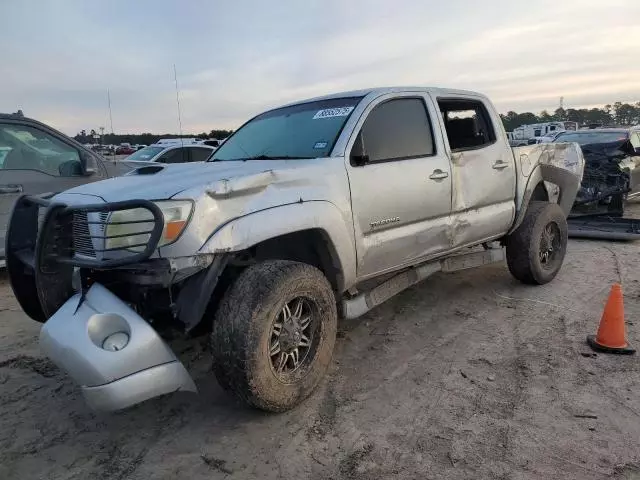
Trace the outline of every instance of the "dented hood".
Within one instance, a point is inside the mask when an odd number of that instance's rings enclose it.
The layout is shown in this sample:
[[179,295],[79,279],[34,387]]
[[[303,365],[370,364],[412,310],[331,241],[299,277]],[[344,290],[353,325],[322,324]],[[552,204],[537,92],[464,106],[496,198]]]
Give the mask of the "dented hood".
[[71,189],[65,193],[89,195],[101,197],[104,201],[109,202],[135,198],[148,200],[167,199],[177,195],[181,192],[196,187],[211,185],[218,191],[225,180],[241,177],[251,177],[262,172],[296,168],[303,161],[289,160],[257,160],[255,161],[232,161],[192,163],[168,165],[155,164],[137,169],[124,176],[84,185]]

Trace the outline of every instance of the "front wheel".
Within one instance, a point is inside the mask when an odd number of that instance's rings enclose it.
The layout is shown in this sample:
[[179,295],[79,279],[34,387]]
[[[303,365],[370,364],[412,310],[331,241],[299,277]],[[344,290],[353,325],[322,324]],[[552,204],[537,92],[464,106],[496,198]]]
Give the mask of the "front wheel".
[[542,285],[553,280],[561,268],[566,252],[568,240],[568,229],[566,217],[560,206],[554,203],[535,201],[531,201],[522,223],[506,240],[506,254],[508,267],[514,277],[524,283]]
[[296,262],[276,260],[263,262],[249,267],[241,273],[222,300],[214,320],[212,333],[213,369],[221,386],[252,406],[265,410],[277,412],[291,409],[311,394],[325,373],[331,360],[337,330],[337,317],[335,296],[329,283],[322,273],[313,266]]

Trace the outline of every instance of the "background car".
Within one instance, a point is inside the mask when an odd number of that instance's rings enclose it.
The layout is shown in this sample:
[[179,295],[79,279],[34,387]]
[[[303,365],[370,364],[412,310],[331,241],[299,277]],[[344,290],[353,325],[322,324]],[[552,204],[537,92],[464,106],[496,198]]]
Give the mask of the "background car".
[[161,144],[154,144],[137,151],[126,158],[125,161],[136,162],[136,161],[166,163],[184,163],[205,161],[212,155],[216,148],[207,145],[199,144],[165,143]]
[[593,129],[561,132],[554,140],[555,143],[573,142],[580,144],[585,160],[585,167],[581,187],[574,205],[574,211],[582,213],[599,213],[599,208],[606,205],[606,213],[613,214],[622,214],[624,210],[624,200],[640,195],[640,130],[633,128],[597,128]]
[[115,153],[117,155],[129,155],[135,152],[136,152],[136,148],[133,147],[129,145],[121,145],[116,148]]

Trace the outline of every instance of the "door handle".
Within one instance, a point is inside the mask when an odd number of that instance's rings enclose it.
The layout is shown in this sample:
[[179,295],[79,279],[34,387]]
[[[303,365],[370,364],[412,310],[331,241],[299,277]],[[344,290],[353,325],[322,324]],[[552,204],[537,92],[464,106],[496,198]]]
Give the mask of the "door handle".
[[0,194],[2,194],[21,193],[23,190],[22,185],[0,185]]
[[508,167],[509,165],[508,163],[501,161],[503,160],[498,160],[493,164],[492,168],[497,170],[501,170]]
[[440,180],[444,179],[448,177],[448,173],[443,171],[439,169],[436,169],[429,177],[430,179],[435,180]]

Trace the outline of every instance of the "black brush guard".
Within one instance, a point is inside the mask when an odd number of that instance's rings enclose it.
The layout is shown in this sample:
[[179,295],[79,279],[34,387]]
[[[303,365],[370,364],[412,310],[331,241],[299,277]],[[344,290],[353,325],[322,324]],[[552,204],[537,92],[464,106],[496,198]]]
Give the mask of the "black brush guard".
[[[164,225],[163,214],[157,205],[147,200],[134,200],[119,202],[72,206],[52,201],[44,196],[24,196],[18,199],[11,215],[6,234],[6,265],[13,291],[23,310],[34,320],[45,322],[74,292],[72,286],[73,268],[78,267],[89,269],[110,269],[141,262],[147,259],[154,253],[160,240]],[[137,224],[154,225],[142,231],[108,236],[106,227],[109,213],[131,209],[144,209],[150,212],[152,217],[142,220],[116,222],[111,225],[132,225]],[[149,236],[147,241],[124,247],[110,248],[103,247],[108,239],[138,236]],[[92,245],[91,255],[77,254],[77,244]],[[44,209],[44,219],[39,223],[40,213]],[[136,253],[131,248],[137,248],[142,250]]]

